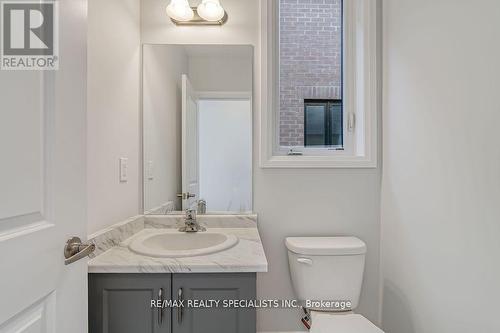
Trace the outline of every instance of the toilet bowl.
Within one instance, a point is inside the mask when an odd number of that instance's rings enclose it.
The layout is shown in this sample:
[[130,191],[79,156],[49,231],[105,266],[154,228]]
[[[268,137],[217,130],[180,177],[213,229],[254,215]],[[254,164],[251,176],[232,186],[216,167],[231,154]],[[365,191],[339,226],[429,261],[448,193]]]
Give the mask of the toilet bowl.
[[294,290],[298,299],[311,314],[311,333],[330,333],[334,332],[351,333],[384,333],[380,329],[363,316],[352,312],[358,307],[363,278],[366,250],[366,244],[356,237],[288,237],[286,241],[291,277]]

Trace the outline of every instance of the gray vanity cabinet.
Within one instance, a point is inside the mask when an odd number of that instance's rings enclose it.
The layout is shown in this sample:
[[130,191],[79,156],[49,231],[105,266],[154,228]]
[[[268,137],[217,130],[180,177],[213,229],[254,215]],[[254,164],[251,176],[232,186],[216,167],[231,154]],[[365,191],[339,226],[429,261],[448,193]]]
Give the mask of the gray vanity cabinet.
[[89,274],[89,333],[171,333],[171,312],[169,308],[161,309],[151,307],[151,299],[171,299],[171,274]]
[[[256,314],[255,309],[243,308],[222,308],[223,300],[254,300],[256,296],[256,273],[229,273],[207,274],[203,273],[175,274],[148,274],[94,273],[89,275],[89,333],[96,333],[256,333]],[[184,308],[151,308],[151,300],[161,299],[168,300],[184,300]],[[206,308],[187,307],[188,300],[220,300],[220,307]],[[158,296],[161,290],[163,295]]]
[[233,274],[223,273],[221,274],[174,274],[172,280],[172,293],[174,298],[187,300],[191,299],[198,300],[221,300],[219,308],[198,308],[194,307],[174,308],[172,314],[172,333],[256,333],[256,318],[255,309],[241,308],[223,308],[222,300],[254,300],[256,296],[256,273],[239,273]]

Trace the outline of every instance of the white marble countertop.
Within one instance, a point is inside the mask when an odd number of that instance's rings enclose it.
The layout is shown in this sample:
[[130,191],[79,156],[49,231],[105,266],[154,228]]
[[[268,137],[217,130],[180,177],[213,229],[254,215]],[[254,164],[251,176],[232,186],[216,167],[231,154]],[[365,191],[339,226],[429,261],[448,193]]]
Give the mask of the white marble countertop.
[[212,273],[235,272],[267,272],[267,261],[257,227],[244,227],[238,228],[224,227],[220,228],[208,227],[209,231],[231,234],[236,235],[240,241],[233,247],[223,251],[202,256],[175,258],[156,258],[140,255],[131,251],[128,246],[133,239],[143,233],[151,232],[154,228],[146,228],[141,230],[124,240],[108,249],[89,261],[88,266],[89,273]]

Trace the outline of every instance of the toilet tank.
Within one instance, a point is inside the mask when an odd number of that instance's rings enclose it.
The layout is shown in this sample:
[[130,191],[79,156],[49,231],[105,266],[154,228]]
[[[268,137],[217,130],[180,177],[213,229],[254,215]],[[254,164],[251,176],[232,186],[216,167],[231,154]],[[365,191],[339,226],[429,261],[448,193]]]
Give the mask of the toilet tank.
[[[366,244],[358,238],[352,237],[288,237],[286,241],[292,283],[297,299],[301,301],[314,301],[316,303],[302,304],[312,310],[335,311],[343,311],[354,310],[358,306],[363,277],[366,251]],[[339,303],[326,304],[320,301],[338,301],[351,302],[351,307],[347,309]]]

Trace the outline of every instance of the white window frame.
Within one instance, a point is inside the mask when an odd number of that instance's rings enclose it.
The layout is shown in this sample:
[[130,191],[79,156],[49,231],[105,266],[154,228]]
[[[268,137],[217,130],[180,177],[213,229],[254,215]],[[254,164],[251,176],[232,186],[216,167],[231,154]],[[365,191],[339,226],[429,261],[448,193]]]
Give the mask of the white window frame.
[[343,60],[343,75],[344,93],[343,97],[344,117],[344,151],[330,150],[326,148],[294,147],[294,151],[303,155],[288,156],[288,151],[279,146],[279,82],[279,0],[261,0],[261,103],[260,121],[261,125],[260,142],[260,167],[266,168],[377,168],[377,115],[378,103],[377,70],[377,0],[344,0],[343,19],[344,23]]

